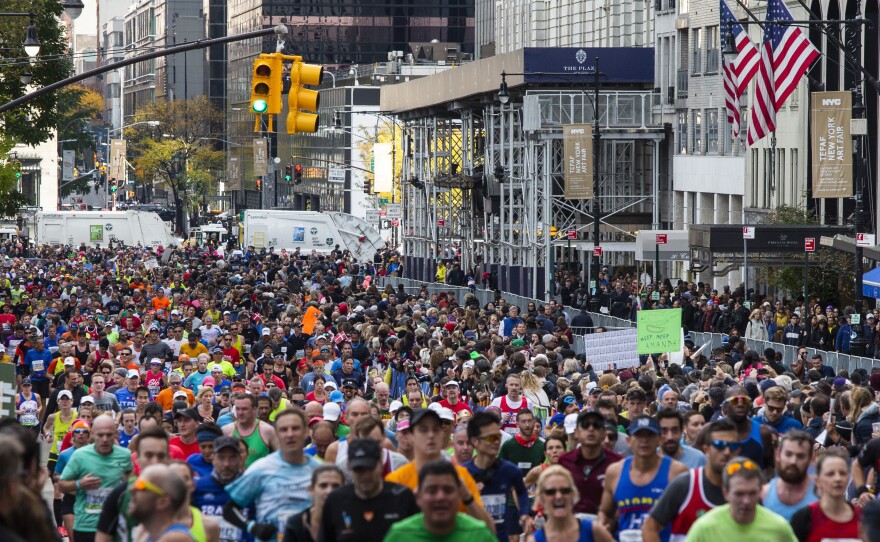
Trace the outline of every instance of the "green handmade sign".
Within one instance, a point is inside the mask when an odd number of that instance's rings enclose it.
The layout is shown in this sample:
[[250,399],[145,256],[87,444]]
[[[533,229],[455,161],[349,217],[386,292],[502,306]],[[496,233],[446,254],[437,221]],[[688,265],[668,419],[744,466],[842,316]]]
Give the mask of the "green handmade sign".
[[643,310],[637,312],[637,328],[638,354],[645,354],[678,352],[681,348],[681,327],[682,311],[679,307],[675,309]]

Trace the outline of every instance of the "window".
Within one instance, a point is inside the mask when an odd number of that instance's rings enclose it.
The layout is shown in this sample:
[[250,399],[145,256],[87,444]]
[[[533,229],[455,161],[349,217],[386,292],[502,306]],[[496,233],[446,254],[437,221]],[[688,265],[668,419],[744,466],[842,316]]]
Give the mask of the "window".
[[706,28],[707,59],[706,72],[709,73],[718,73],[719,71],[720,52],[719,31],[719,26],[711,26]]
[[769,205],[771,185],[769,181],[772,174],[772,158],[771,149],[763,149],[763,182],[760,182],[761,195],[761,199],[759,203],[759,207],[767,208]]
[[678,2],[679,10],[678,8],[678,13],[683,15],[688,13],[688,8],[689,0],[681,0]]
[[686,111],[680,111],[678,114],[678,154],[688,154],[688,115]]
[[758,204],[759,169],[758,158],[758,149],[752,148],[751,153],[751,206],[755,208]]
[[775,188],[777,192],[777,201],[784,202],[785,198],[787,184],[786,171],[785,149],[777,149],[776,170]]
[[693,154],[704,154],[704,145],[702,129],[702,111],[698,110],[694,110],[692,113],[693,117],[694,136],[693,145]]
[[693,46],[693,52],[691,66],[691,74],[698,74],[702,73],[703,67],[702,59],[703,55],[703,29],[698,28],[693,30],[692,42]]
[[719,141],[718,132],[719,128],[718,121],[718,109],[708,109],[706,112],[706,123],[707,145],[706,152],[709,154],[719,154]]

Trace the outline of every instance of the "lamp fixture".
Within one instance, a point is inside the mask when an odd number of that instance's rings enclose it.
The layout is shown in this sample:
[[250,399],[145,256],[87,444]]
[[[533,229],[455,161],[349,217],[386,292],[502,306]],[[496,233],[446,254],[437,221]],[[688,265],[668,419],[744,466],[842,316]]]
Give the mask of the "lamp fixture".
[[25,71],[20,74],[20,82],[24,85],[28,85],[32,82],[33,74],[29,71]]
[[500,104],[507,104],[510,100],[510,96],[507,85],[506,80],[506,73],[503,71],[501,75],[502,76],[502,80],[499,87],[498,97]]
[[26,30],[26,36],[23,45],[26,54],[33,60],[39,53],[41,45],[38,35],[36,27],[34,23],[34,14],[30,12],[30,22]]
[[69,18],[73,20],[78,18],[81,14],[85,6],[82,0],[63,0],[62,6]]
[[722,55],[726,63],[729,64],[735,60],[739,54],[732,30],[729,27],[724,37],[724,46],[722,51]]

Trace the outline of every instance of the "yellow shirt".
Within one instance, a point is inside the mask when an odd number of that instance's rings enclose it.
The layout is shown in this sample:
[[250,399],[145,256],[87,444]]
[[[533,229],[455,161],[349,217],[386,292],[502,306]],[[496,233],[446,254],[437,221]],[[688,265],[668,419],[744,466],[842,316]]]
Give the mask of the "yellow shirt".
[[200,342],[196,342],[196,346],[191,348],[189,342],[186,342],[181,345],[180,350],[180,354],[184,354],[188,355],[191,360],[195,361],[199,354],[203,353],[208,355],[208,350],[206,346]]
[[[390,482],[400,484],[410,488],[415,493],[418,485],[418,473],[412,461],[388,474],[385,479]],[[462,466],[454,465],[461,481],[469,491],[478,505],[484,506],[476,482],[466,468]],[[466,512],[466,507],[463,503],[460,506],[460,512]]]

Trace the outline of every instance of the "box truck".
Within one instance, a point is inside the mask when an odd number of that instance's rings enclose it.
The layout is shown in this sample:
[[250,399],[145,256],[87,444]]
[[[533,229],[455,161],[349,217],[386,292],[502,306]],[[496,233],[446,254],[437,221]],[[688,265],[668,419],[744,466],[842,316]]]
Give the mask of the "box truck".
[[181,246],[181,240],[174,237],[168,225],[155,212],[133,211],[71,211],[37,212],[36,217],[36,244],[65,245],[78,246],[83,243],[90,246],[108,246],[112,240],[114,245],[121,244],[128,246]]
[[283,249],[290,251],[300,248],[302,253],[309,254],[314,250],[320,253],[328,253],[338,245],[343,250],[348,250],[359,261],[371,261],[376,252],[385,248],[385,244],[378,230],[363,220],[348,214],[336,212],[325,212],[276,210],[245,210],[244,215],[244,235],[240,244],[244,247],[252,246],[257,249],[274,247],[276,251]]

